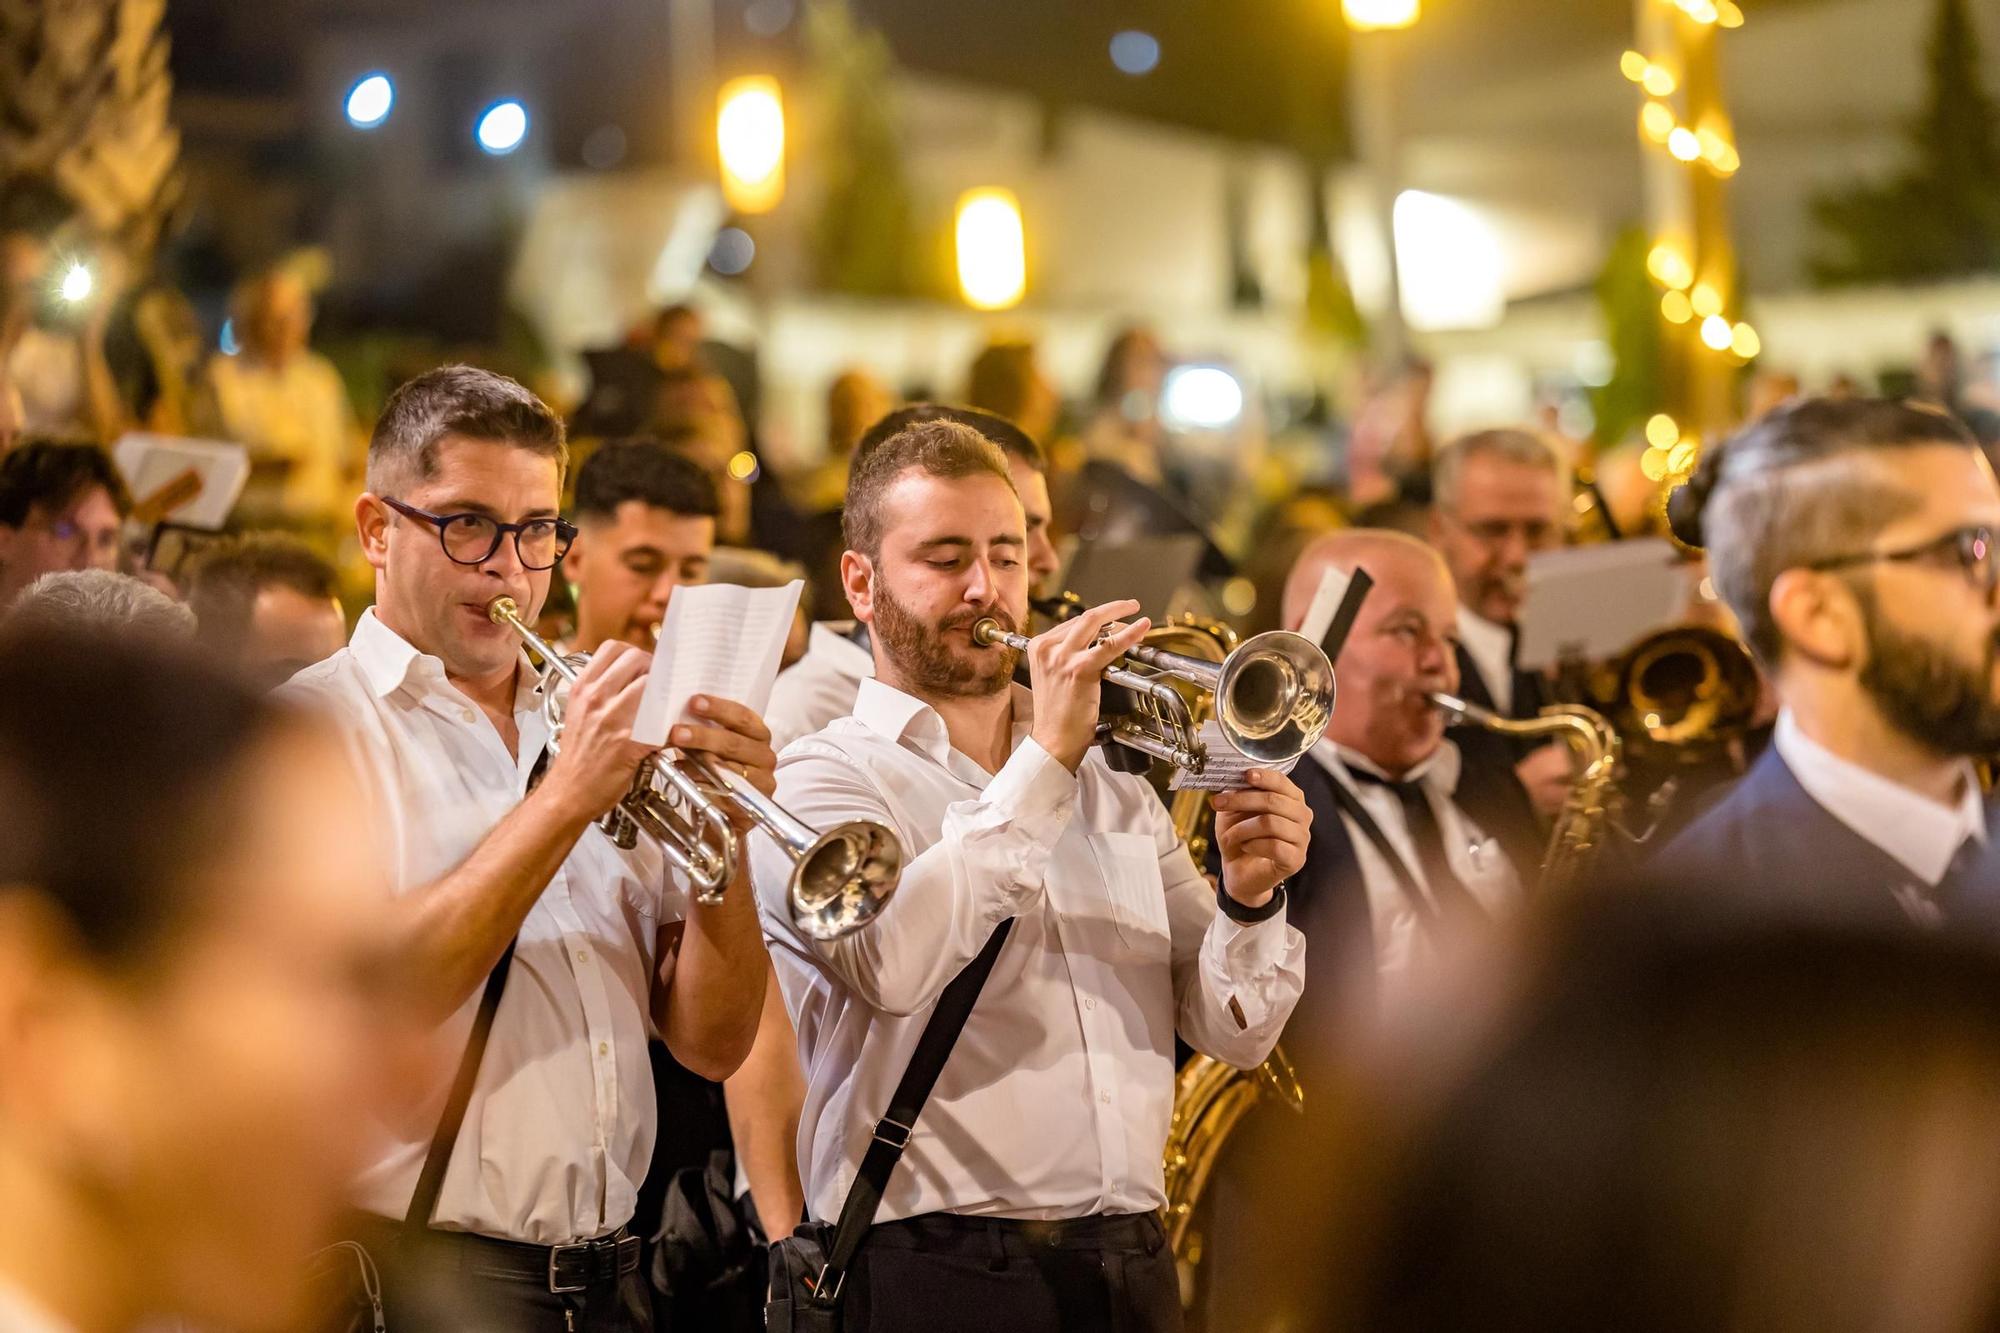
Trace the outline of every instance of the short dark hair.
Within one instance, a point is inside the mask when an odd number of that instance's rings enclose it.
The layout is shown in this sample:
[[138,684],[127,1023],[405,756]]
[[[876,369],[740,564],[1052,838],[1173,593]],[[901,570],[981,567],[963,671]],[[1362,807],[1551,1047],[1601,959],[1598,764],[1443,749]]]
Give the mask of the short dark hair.
[[1037,443],[1015,423],[1001,416],[985,411],[930,402],[919,402],[894,410],[879,420],[862,435],[854,451],[855,461],[910,425],[931,421],[950,421],[973,428],[1013,459],[1024,463],[1038,473],[1047,471],[1045,455]]
[[873,559],[879,556],[882,536],[880,508],[882,497],[905,472],[918,471],[930,477],[953,479],[988,474],[997,477],[1013,489],[1012,478],[1000,448],[973,427],[956,421],[936,420],[915,423],[886,438],[865,454],[858,454],[851,469],[842,516],[843,534],[846,546]]
[[279,532],[250,533],[218,544],[201,553],[188,578],[188,600],[197,620],[199,641],[232,657],[248,637],[257,597],[267,587],[285,587],[313,600],[331,600],[337,593],[337,573],[331,563],[298,539]]
[[605,442],[589,455],[579,467],[575,483],[574,513],[576,517],[612,517],[621,503],[633,500],[686,517],[718,517],[721,508],[714,481],[699,465],[654,437],[636,437]]
[[1977,442],[1962,424],[1941,410],[1897,400],[1808,398],[1777,408],[1703,455],[1693,475],[1670,495],[1666,512],[1673,533],[1688,545],[1707,548],[1711,577],[1741,625],[1746,644],[1767,668],[1777,666],[1783,638],[1769,610],[1771,591],[1781,573],[1864,547],[1881,529],[1918,506],[1921,498],[1883,483],[1881,476],[1847,465],[1885,450],[1938,445],[1977,450]]
[[109,456],[96,445],[35,441],[24,444],[0,458],[0,526],[20,528],[35,508],[60,511],[78,501],[93,487],[103,487],[121,518],[128,515],[132,506],[129,491]]
[[0,637],[0,807],[7,811],[5,836],[0,836],[0,894],[29,893],[47,904],[73,933],[84,955],[107,968],[142,965],[172,943],[204,910],[188,871],[226,844],[235,819],[230,796],[251,749],[277,726],[280,715],[220,667],[158,639],[41,625]]
[[556,460],[559,478],[567,464],[566,436],[562,421],[540,398],[512,378],[468,365],[456,364],[434,368],[404,383],[390,397],[376,423],[368,448],[367,485],[379,495],[392,485],[391,473],[410,468],[418,480],[429,478],[435,471],[437,446],[445,436],[456,435],[474,440],[503,442]]

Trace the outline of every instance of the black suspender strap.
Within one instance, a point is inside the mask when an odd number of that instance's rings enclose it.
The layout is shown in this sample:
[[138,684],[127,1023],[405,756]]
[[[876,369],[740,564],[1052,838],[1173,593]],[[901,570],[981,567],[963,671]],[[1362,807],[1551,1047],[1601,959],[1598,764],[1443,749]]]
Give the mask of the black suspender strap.
[[445,1107],[429,1147],[404,1223],[407,1230],[429,1229],[459,1131],[466,1114],[515,951],[517,940],[510,941],[487,979],[478,1010]]
[[926,1024],[883,1118],[879,1121],[843,1205],[821,1272],[813,1284],[813,1300],[828,1308],[838,1300],[845,1273],[881,1204],[890,1176],[903,1153],[923,1105],[929,1097],[983,987],[1013,923],[1011,917],[998,925],[982,950],[945,988]]

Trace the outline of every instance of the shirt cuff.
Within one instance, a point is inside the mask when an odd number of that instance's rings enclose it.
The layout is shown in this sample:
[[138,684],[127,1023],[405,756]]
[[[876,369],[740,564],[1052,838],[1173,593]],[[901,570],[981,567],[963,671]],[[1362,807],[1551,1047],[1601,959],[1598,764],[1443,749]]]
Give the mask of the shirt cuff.
[[1059,828],[1073,810],[1079,784],[1078,777],[1031,738],[1024,739],[985,789],[982,800],[1012,821],[1040,824],[1046,820]]
[[1218,910],[1205,935],[1198,959],[1203,982],[1210,994],[1224,1000],[1235,999],[1243,1008],[1248,1027],[1255,1028],[1283,1001],[1285,971],[1297,966],[1303,954],[1304,938],[1286,922],[1282,913],[1275,913],[1253,924],[1241,924]]

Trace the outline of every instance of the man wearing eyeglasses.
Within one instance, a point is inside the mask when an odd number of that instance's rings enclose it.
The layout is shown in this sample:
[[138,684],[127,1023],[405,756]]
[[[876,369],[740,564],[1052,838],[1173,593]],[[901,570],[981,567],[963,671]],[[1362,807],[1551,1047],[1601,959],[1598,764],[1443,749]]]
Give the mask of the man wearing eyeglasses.
[[[520,384],[485,371],[453,365],[421,375],[392,395],[370,441],[367,491],[355,505],[361,549],[376,572],[376,599],[344,650],[295,676],[287,692],[336,716],[376,807],[402,897],[403,953],[411,1003],[439,1025],[439,1079],[428,1097],[386,1130],[387,1148],[359,1183],[357,1233],[383,1266],[390,1327],[625,1330],[652,1327],[637,1239],[626,1232],[658,1127],[646,1043],[657,1030],[684,1065],[712,1079],[729,1075],[747,1054],[761,1009],[766,965],[746,874],[712,908],[692,903],[650,839],[623,850],[593,824],[626,792],[647,747],[629,738],[651,656],[627,643],[606,642],[568,695],[559,749],[544,724],[539,682],[513,633],[488,619],[487,606],[504,594],[532,620],[575,530],[557,516],[566,449],[561,421]],[[739,704],[702,698],[670,740],[737,769],[769,793],[775,761],[763,723]],[[433,1210],[411,1205],[450,1083],[495,970],[501,997]],[[424,1272],[450,1274],[459,1288],[424,1304]]]
[[[1433,467],[1429,541],[1445,559],[1459,598],[1456,654],[1463,697],[1509,719],[1530,718],[1549,702],[1542,678],[1515,665],[1516,623],[1525,595],[1529,558],[1562,545],[1564,505],[1569,493],[1563,456],[1544,435],[1521,429],[1494,429],[1459,437],[1439,452]],[[1574,774],[1569,750],[1560,744],[1525,745],[1491,733],[1462,728],[1454,737],[1465,765],[1460,794],[1490,828],[1533,829],[1535,812],[1550,818],[1561,808]],[[1532,844],[1509,846],[1525,864],[1534,864]]]
[[107,454],[93,445],[33,442],[0,458],[0,612],[25,588],[45,573],[118,568],[120,528],[131,505],[126,488]]
[[1777,409],[1710,454],[1670,501],[1669,516],[1682,539],[1706,547],[1713,577],[1783,702],[1771,746],[1747,775],[1654,859],[1650,873],[1679,885],[1724,888],[1754,902],[1920,925],[1991,923],[2000,890],[1993,821],[1971,760],[2000,752],[2000,610],[1995,607],[2000,486],[1971,434],[1941,411],[1888,401],[1811,399]]

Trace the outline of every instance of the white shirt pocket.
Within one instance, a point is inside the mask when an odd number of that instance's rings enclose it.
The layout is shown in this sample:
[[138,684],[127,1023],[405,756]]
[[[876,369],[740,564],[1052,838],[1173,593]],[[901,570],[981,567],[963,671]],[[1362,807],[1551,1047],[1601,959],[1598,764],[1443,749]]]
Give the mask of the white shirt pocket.
[[1102,876],[1118,936],[1125,947],[1149,956],[1169,952],[1170,927],[1158,852],[1151,835],[1128,832],[1092,832],[1088,840]]

